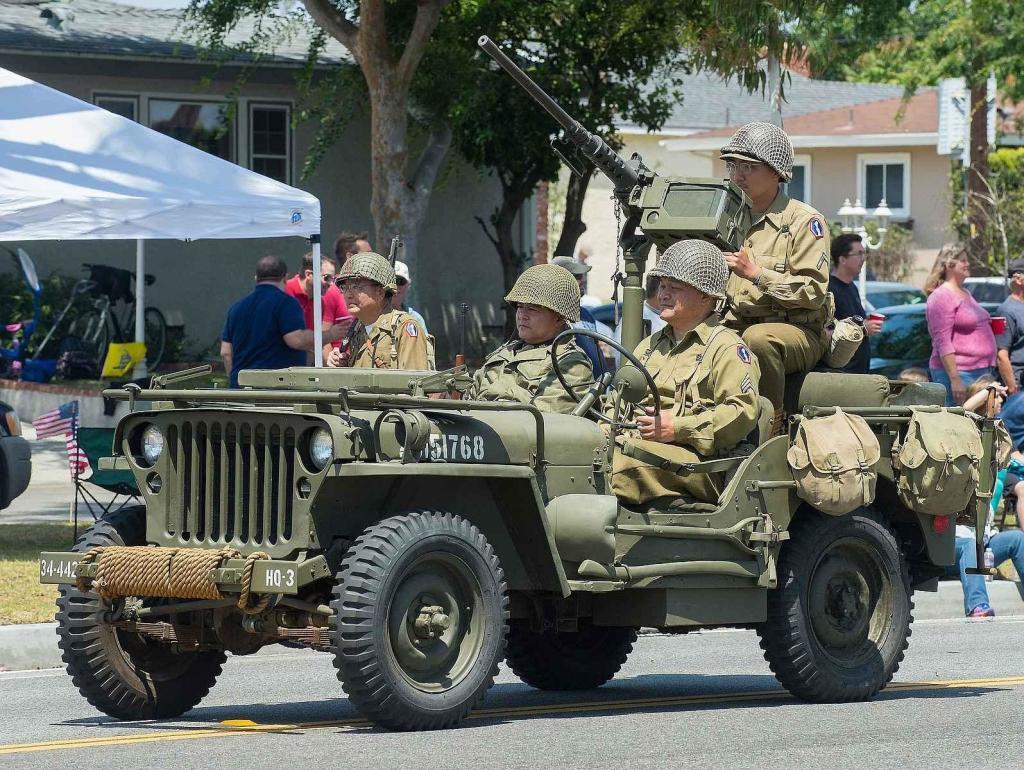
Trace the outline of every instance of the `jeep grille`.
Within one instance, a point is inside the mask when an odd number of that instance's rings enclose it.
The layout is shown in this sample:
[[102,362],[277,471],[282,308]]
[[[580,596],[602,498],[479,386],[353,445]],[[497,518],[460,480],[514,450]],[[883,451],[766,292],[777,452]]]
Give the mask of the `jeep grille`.
[[167,534],[187,543],[202,544],[226,543],[243,546],[271,546],[285,544],[292,538],[297,458],[295,429],[272,424],[211,420],[182,421],[169,427],[167,438],[176,496],[183,503],[167,514]]

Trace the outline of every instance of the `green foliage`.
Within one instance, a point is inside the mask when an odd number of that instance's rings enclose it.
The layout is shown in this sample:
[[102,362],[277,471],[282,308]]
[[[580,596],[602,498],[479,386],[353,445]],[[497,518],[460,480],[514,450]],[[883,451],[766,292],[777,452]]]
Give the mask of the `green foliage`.
[[[42,292],[40,303],[41,318],[32,337],[27,346],[27,356],[34,356],[40,344],[70,297],[76,279],[55,271],[41,281]],[[9,272],[0,272],[0,305],[3,309],[3,316],[0,320],[4,324],[31,320],[33,316],[32,295],[19,273]],[[42,353],[43,358],[56,358],[61,341],[76,318],[91,309],[91,304],[84,298],[74,304]],[[12,339],[11,335],[5,335],[0,343],[9,348]]]
[[[881,249],[869,252],[868,265],[875,275],[876,280],[883,281],[905,282],[911,278],[915,260],[913,248],[913,237],[910,230],[898,224],[890,224]],[[877,241],[877,226],[873,221],[866,224],[869,240]]]
[[836,64],[835,72],[848,79],[872,82],[889,82],[903,85],[911,92],[918,87],[936,84],[942,78],[967,76],[969,82],[982,83],[991,72],[995,74],[1001,94],[1017,99],[1024,97],[1024,86],[1019,75],[1024,65],[1024,17],[1016,0],[920,0],[912,3],[901,3],[904,7],[893,18],[894,33],[885,43]]
[[[989,153],[988,158],[990,172],[987,182],[987,192],[983,194],[981,210],[985,226],[981,233],[987,267],[994,272],[1001,273],[1009,260],[1024,257],[1024,148],[1002,148]],[[964,176],[962,169],[954,168],[951,174],[951,218],[961,239],[968,237],[967,218],[965,209]]]

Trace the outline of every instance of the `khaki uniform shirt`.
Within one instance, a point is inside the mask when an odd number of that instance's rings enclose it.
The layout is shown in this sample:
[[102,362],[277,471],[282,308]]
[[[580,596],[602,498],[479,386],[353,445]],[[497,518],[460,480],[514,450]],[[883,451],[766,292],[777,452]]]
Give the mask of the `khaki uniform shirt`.
[[[746,438],[756,425],[760,406],[758,390],[759,370],[757,361],[737,333],[721,325],[716,315],[712,315],[678,341],[670,325],[640,343],[634,353],[651,373],[661,398],[661,409],[672,411],[675,440],[672,444],[641,439],[638,431],[628,431],[617,439],[621,449],[613,455],[611,483],[613,493],[625,504],[640,504],[667,498],[682,498],[715,503],[724,483],[723,473],[683,473],[649,464],[655,460],[682,465],[722,456]],[[653,398],[648,397],[643,406],[654,407]]]
[[431,368],[428,364],[428,344],[426,332],[412,316],[401,310],[392,310],[381,315],[373,325],[372,333],[368,335],[365,326],[360,324],[353,337],[351,367],[413,370],[425,370]]
[[[577,403],[564,389],[553,370],[550,354],[550,345],[528,345],[520,341],[514,341],[503,346],[492,353],[475,373],[473,386],[467,397],[475,400],[498,401],[512,401],[535,405],[540,411],[570,413]],[[578,398],[582,397],[594,381],[591,361],[579,347],[570,341],[560,346],[559,353],[560,370],[565,380],[574,390]]]
[[762,269],[755,283],[731,273],[727,286],[729,309],[725,319],[726,324],[735,327],[763,321],[803,323],[815,326],[825,326],[830,260],[830,240],[828,226],[824,217],[807,204],[791,199],[780,191],[772,205],[751,227],[743,243],[751,257]]

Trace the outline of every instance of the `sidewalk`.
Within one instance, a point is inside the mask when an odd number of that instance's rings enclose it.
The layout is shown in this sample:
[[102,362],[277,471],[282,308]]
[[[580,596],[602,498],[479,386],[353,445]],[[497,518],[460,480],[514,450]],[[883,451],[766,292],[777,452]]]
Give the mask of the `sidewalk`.
[[[0,626],[0,671],[9,670],[37,669],[58,667],[62,666],[54,623],[13,626]],[[940,582],[938,592],[916,592],[914,596],[915,604],[914,621],[943,620],[960,620],[965,623],[977,623],[986,621],[966,620],[963,611],[963,595],[958,580]],[[1020,584],[1007,581],[993,581],[987,584],[991,602],[1000,618],[1024,618],[1024,596]],[[268,651],[285,649],[272,645]]]
[[[0,524],[51,523],[69,522],[74,489],[68,462],[65,438],[60,436],[37,440],[31,424],[23,423],[23,434],[30,443],[32,450],[32,476],[28,489],[6,509],[0,512]],[[114,496],[110,493],[97,487],[89,488],[104,505]],[[79,504],[79,521],[88,524],[91,520],[90,513]]]

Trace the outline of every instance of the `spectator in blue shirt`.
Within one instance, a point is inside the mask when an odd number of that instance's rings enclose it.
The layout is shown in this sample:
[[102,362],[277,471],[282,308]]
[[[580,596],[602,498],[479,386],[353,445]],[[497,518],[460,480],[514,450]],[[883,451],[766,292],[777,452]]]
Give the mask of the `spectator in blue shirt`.
[[238,372],[247,369],[276,369],[306,365],[306,351],[313,349],[313,331],[306,328],[302,310],[298,302],[285,292],[286,265],[279,257],[265,256],[258,261],[256,271],[256,285],[251,293],[237,302],[229,309],[223,331],[220,353],[232,388],[238,388]]

